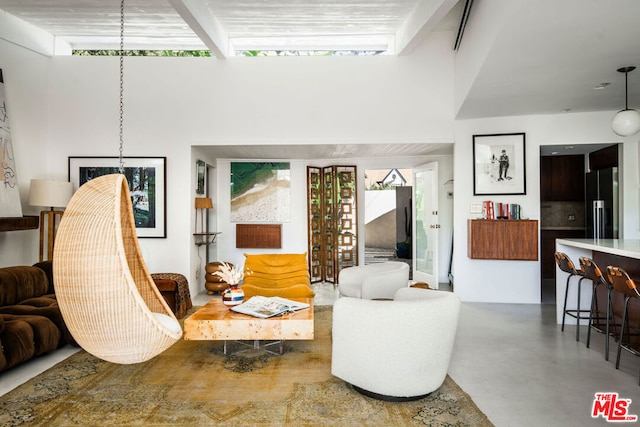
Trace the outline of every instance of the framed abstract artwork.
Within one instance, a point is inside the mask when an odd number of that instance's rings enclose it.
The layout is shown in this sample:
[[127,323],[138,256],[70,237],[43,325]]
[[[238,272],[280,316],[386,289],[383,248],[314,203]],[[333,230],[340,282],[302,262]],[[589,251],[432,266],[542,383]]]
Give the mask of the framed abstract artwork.
[[525,133],[509,133],[502,134],[473,135],[473,161],[474,195],[526,195],[525,150]]
[[[138,238],[166,238],[166,157],[124,157],[124,174],[127,179],[131,196],[134,218]],[[68,178],[77,188],[94,178],[104,175],[118,173],[119,157],[68,157]]]
[[16,173],[14,153],[11,135],[11,128],[9,124],[9,115],[7,109],[3,76],[1,68],[0,71],[0,166],[2,170],[2,184],[0,187],[0,217],[22,217],[23,215]]

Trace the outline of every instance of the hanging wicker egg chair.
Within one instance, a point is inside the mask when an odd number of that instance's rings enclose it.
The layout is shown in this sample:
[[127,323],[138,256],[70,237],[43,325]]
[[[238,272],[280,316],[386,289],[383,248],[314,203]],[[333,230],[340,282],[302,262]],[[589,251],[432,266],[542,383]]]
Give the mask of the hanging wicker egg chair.
[[114,363],[127,364],[143,362],[161,353],[182,337],[181,327],[152,280],[141,255],[137,239],[129,190],[126,178],[121,173],[98,177],[87,182],[74,195],[64,213],[56,237],[53,261],[53,271],[56,296],[65,322],[76,341],[83,349],[97,357]]

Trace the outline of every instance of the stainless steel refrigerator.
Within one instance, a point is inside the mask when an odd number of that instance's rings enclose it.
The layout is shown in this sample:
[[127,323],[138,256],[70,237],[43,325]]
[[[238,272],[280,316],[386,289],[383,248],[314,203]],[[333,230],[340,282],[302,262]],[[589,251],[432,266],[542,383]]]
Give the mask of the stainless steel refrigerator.
[[585,208],[586,216],[586,238],[605,239],[618,239],[618,167],[613,167],[594,171],[586,173],[586,204]]

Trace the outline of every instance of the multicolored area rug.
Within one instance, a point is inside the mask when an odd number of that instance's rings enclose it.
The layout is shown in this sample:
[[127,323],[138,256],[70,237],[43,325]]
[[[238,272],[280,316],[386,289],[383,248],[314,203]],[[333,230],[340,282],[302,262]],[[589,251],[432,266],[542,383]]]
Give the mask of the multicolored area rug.
[[284,355],[278,356],[252,349],[230,356],[224,356],[221,342],[181,341],[159,356],[147,362],[135,365],[117,365],[103,361],[81,351],[0,398],[0,426],[83,426],[143,425],[164,426],[281,426],[285,425],[320,426],[492,426],[489,421],[468,396],[448,376],[442,387],[423,399],[405,403],[383,402],[366,397],[356,392],[347,384],[331,375],[331,307],[315,307],[315,339],[311,341],[286,341]]

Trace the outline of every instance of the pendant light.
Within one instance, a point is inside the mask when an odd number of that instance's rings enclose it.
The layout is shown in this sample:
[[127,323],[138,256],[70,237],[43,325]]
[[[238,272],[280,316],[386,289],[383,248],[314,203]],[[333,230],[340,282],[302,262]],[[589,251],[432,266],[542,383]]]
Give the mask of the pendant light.
[[612,121],[612,129],[617,135],[624,136],[632,136],[640,131],[640,113],[636,110],[628,108],[628,88],[627,77],[629,72],[633,71],[637,67],[633,66],[626,67],[620,68],[617,71],[625,74],[625,109],[617,112]]

